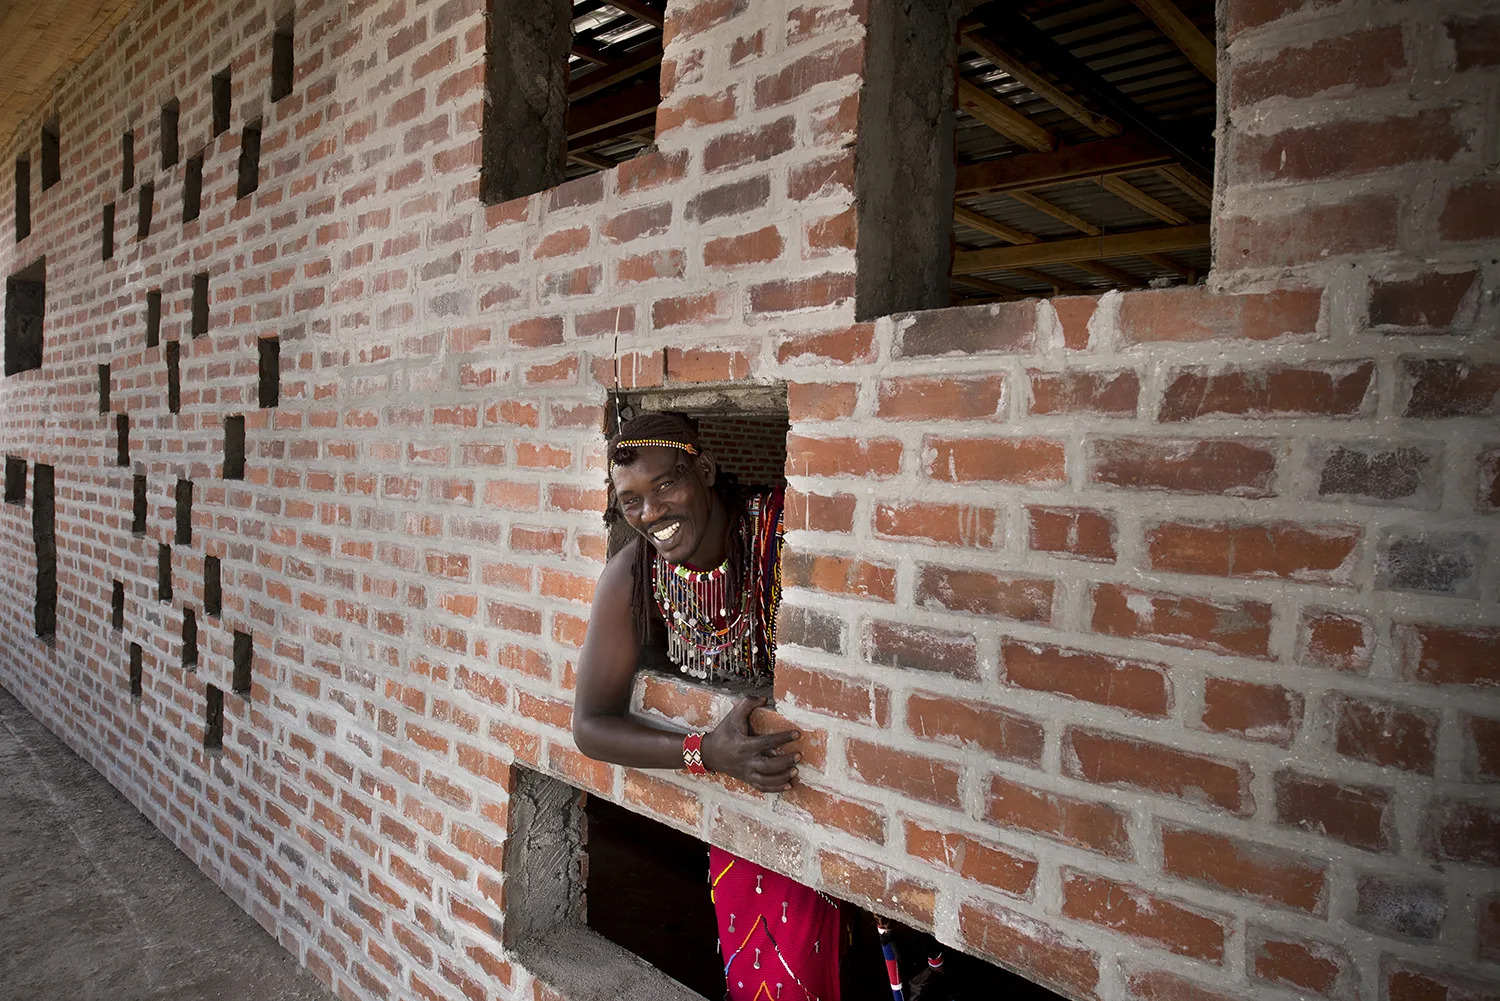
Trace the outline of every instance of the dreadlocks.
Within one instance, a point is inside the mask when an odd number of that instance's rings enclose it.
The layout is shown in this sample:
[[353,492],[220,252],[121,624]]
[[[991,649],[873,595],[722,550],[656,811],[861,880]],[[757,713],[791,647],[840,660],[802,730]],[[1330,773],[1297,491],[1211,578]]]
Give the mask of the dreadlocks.
[[[639,458],[639,449],[620,442],[647,440],[677,442],[702,452],[697,422],[681,412],[646,413],[625,423],[609,441],[606,451],[610,469],[632,466]],[[743,585],[746,555],[742,527],[745,507],[737,476],[720,467],[712,489],[726,509],[729,521],[726,547],[728,578],[736,590]],[[632,573],[631,608],[642,644],[648,642],[652,632],[652,583],[653,547],[642,537],[638,542]],[[606,525],[612,527],[623,517],[611,478],[608,487],[608,504],[605,514]],[[695,476],[699,473],[689,465],[689,453],[683,452],[676,465],[678,472]]]

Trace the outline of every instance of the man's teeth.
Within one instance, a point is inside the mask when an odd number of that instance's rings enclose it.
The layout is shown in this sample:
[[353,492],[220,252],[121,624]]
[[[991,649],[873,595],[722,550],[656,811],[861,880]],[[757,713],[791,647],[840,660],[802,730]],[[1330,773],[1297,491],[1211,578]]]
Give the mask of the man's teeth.
[[660,542],[665,542],[672,538],[677,532],[681,523],[673,523],[666,527],[655,530],[651,533],[654,539]]

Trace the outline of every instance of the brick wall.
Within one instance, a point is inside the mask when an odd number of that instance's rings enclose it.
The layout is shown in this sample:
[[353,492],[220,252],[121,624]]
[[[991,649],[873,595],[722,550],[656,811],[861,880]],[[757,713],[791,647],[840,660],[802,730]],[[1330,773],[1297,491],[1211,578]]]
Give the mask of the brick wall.
[[[58,623],[53,643],[33,638],[35,555],[29,506],[0,508],[0,681],[94,764],[297,957],[345,997],[547,997],[499,944],[510,764],[534,766],[1006,964],[1073,998],[1491,998],[1500,975],[1500,712],[1496,249],[1499,245],[1496,17],[1481,0],[1228,0],[1221,21],[1221,115],[1213,286],[853,320],[855,123],[864,51],[863,4],[670,0],[657,151],[614,170],[499,206],[478,201],[483,31],[480,0],[298,3],[294,94],[269,103],[272,3],[147,2],[32,115],[4,157],[37,156],[42,121],[60,120],[61,182],[31,196],[31,236],[0,245],[6,275],[48,258],[44,365],[0,382],[3,452],[56,467]],[[788,384],[790,504],[778,711],[806,732],[804,784],[773,800],[728,783],[613,768],[579,757],[567,733],[574,660],[605,547],[600,437],[617,333],[626,389],[747,379]],[[714,694],[654,679],[637,688],[641,710],[703,724]],[[250,637],[250,691],[224,695],[223,751],[203,751],[208,689],[235,690],[236,633]],[[136,240],[137,197],[119,193],[120,136],[133,129],[137,182],[155,184],[151,232]],[[258,339],[280,339],[280,404],[258,407]],[[262,121],[259,190],[236,199],[240,135]],[[181,101],[182,162],[160,167],[159,107]],[[210,76],[231,67],[231,128],[210,139]],[[246,418],[246,478],[224,479],[225,425]],[[203,213],[182,223],[184,168],[203,147]],[[177,480],[194,481],[191,542],[175,541]],[[193,275],[209,274],[207,332],[192,337]],[[222,561],[222,612],[204,609],[206,557]],[[167,343],[180,344],[180,413],[168,409]],[[161,289],[161,345],[146,348],[147,293]],[[101,215],[117,202],[114,257],[100,260]],[[132,533],[135,476],[147,477],[145,533]],[[197,665],[182,663],[184,611],[196,613]],[[115,413],[128,415],[128,466],[116,466]],[[110,414],[98,413],[98,365],[110,365]],[[159,547],[169,546],[170,600],[158,597]],[[141,696],[130,695],[131,644],[140,645]],[[125,596],[119,629],[110,621],[114,581]],[[0,232],[16,232],[6,190]]]

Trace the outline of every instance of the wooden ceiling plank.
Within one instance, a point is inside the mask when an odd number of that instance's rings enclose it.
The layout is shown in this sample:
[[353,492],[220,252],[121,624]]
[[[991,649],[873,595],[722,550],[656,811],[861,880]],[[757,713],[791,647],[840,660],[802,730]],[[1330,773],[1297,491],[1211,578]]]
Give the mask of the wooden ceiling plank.
[[1058,149],[1053,151],[1006,156],[957,167],[956,192],[960,197],[979,193],[1019,190],[1068,181],[1090,179],[1100,174],[1159,166],[1169,162],[1171,157],[1147,137],[1128,133],[1115,137]]
[[608,5],[627,13],[658,28],[662,28],[664,24],[663,12],[640,0],[604,0]]
[[1145,230],[1043,242],[1037,244],[956,252],[952,271],[956,274],[966,274],[1058,263],[1095,260],[1206,247],[1210,242],[1210,227],[1206,224],[1162,227]]
[[1211,81],[1217,82],[1217,53],[1214,45],[1182,12],[1171,0],[1132,0],[1135,4],[1167,37],[1200,72]]
[[1100,185],[1107,191],[1124,201],[1158,219],[1171,225],[1184,225],[1190,221],[1187,216],[1136,187],[1118,176],[1107,176],[1100,179]]
[[1021,191],[1009,191],[1008,196],[1014,200],[1060,221],[1081,232],[1091,236],[1102,235],[1103,229],[1049,201],[1033,194]]
[[615,126],[655,110],[660,100],[660,86],[657,80],[643,80],[614,93],[573,104],[568,108],[566,129],[570,142]]
[[1056,137],[1048,130],[988,92],[967,80],[961,78],[958,82],[958,102],[962,109],[999,134],[1032,151],[1049,151],[1058,147]]
[[567,154],[568,159],[587,166],[602,170],[612,169],[616,166],[614,162],[604,157],[580,150],[569,150]]
[[1130,288],[1139,287],[1143,284],[1141,280],[1130,274],[1114,267],[1097,261],[1074,261],[1069,264],[1073,267],[1105,279],[1120,287]]
[[954,220],[965,225],[1016,245],[1032,244],[1040,242],[1040,237],[1006,225],[962,206],[955,205],[953,211]]
[[1091,291],[1084,286],[1070,280],[1051,275],[1028,267],[1017,266],[1006,269],[1014,273],[1037,282],[1052,286],[1056,291],[1073,293]]
[[659,42],[642,51],[631,52],[599,67],[569,86],[569,101],[579,100],[615,84],[641,74],[660,64],[663,56]]
[[1123,131],[1120,125],[1105,115],[1098,114],[1083,105],[1064,90],[1033,70],[1024,62],[1013,55],[981,26],[977,25],[963,35],[963,41],[1001,70],[1043,99],[1101,136],[1117,135]]
[[1197,177],[1176,164],[1156,168],[1158,173],[1205,207],[1212,206],[1212,188]]

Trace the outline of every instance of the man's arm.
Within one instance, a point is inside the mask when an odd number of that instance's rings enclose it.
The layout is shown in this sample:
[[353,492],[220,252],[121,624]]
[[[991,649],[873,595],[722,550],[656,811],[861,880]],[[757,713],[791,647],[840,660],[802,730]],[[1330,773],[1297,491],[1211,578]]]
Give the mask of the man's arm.
[[[587,635],[580,655],[572,729],[578,749],[588,757],[639,768],[683,768],[683,735],[651,727],[627,714],[642,643],[631,610],[631,580],[637,546],[644,544],[637,538],[608,562],[596,589]],[[734,776],[763,791],[782,791],[795,779],[797,755],[775,753],[775,749],[797,738],[795,730],[759,736],[750,731],[748,716],[764,699],[742,699],[703,741],[702,754],[707,768]]]

